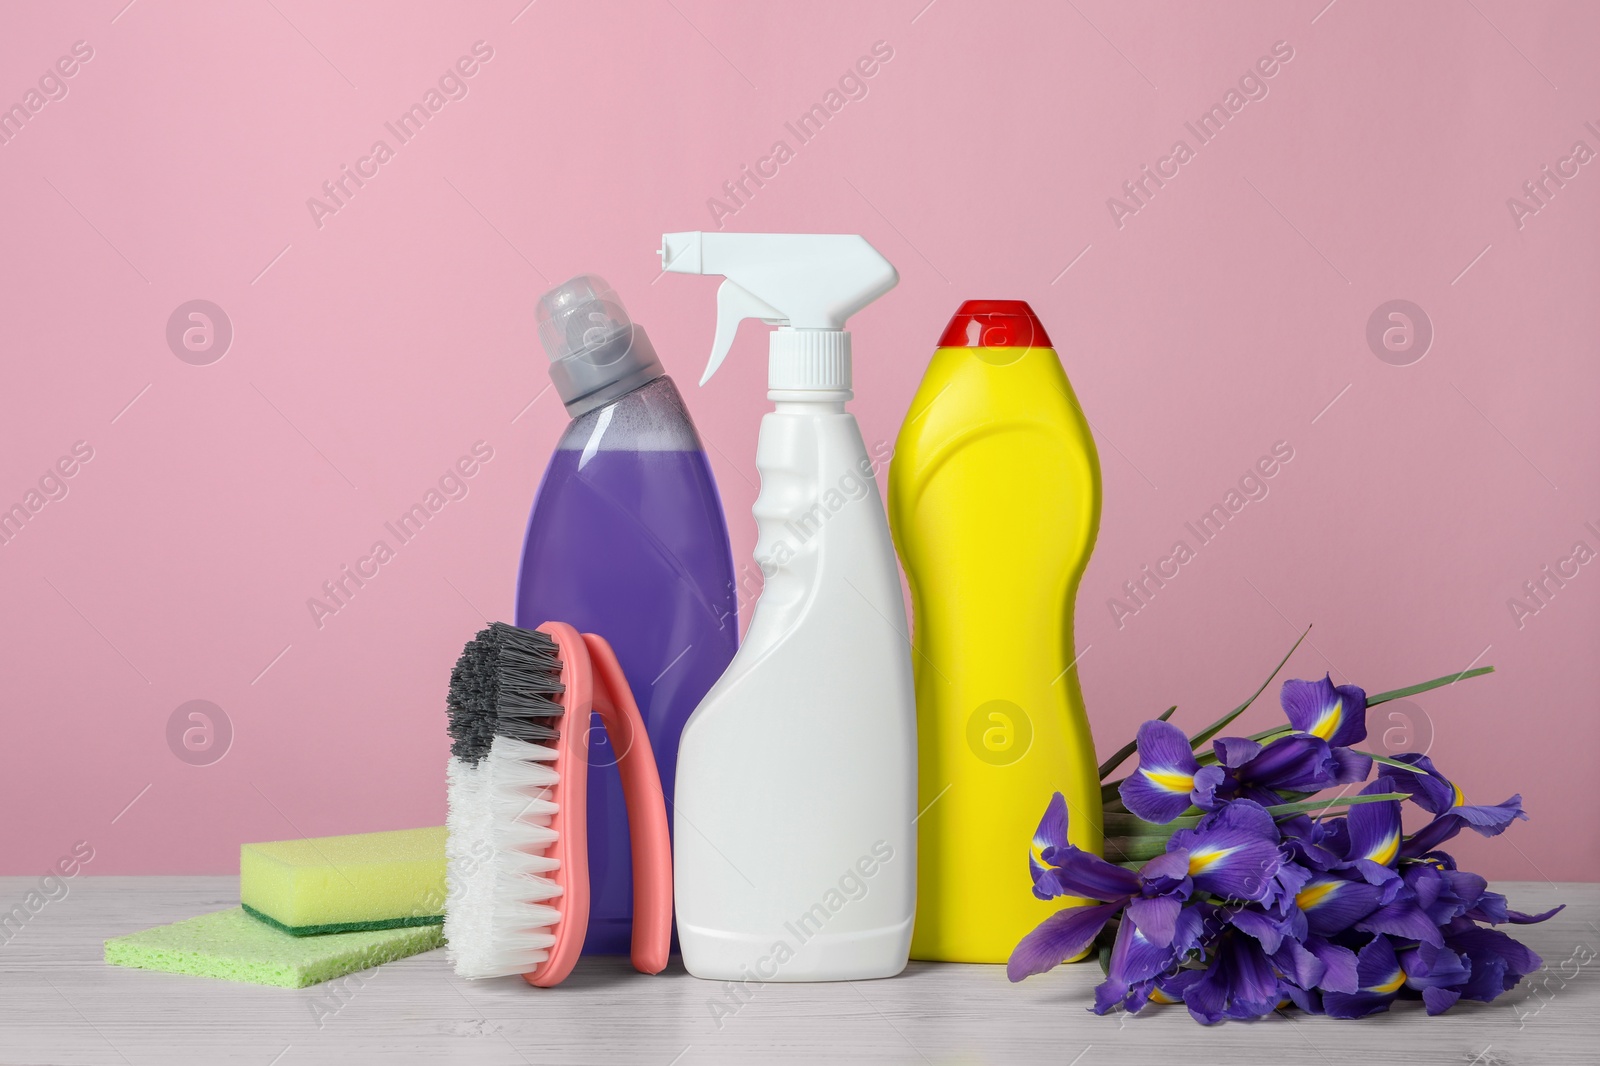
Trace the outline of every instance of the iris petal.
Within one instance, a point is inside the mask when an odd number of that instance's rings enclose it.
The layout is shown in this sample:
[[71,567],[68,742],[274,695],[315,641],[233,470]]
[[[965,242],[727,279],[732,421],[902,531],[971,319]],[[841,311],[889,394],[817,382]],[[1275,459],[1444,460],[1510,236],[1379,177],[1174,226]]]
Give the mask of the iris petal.
[[1248,908],[1233,912],[1229,920],[1233,926],[1258,941],[1264,951],[1270,954],[1278,950],[1284,939],[1282,925],[1263,912]]
[[1336,783],[1339,770],[1327,741],[1313,736],[1298,734],[1280,738],[1268,744],[1259,755],[1237,771],[1240,780],[1251,785],[1278,791],[1316,791]]
[[1187,853],[1180,849],[1173,851],[1169,851],[1155,857],[1146,862],[1139,872],[1140,879],[1147,884],[1154,882],[1177,881],[1189,875],[1189,859]]
[[1406,841],[1401,850],[1401,857],[1412,858],[1426,854],[1442,843],[1454,837],[1464,827],[1471,827],[1481,835],[1488,837],[1499,835],[1515,820],[1527,820],[1528,816],[1522,809],[1520,793],[1499,804],[1493,805],[1466,805],[1450,807]]
[[1181,900],[1174,896],[1158,896],[1149,898],[1135,897],[1128,902],[1127,915],[1149,943],[1163,949],[1169,949],[1173,941],[1176,921],[1182,906]]
[[1154,978],[1169,968],[1173,962],[1174,954],[1170,946],[1157,945],[1150,940],[1136,922],[1124,921],[1119,927],[1107,966],[1107,977],[1110,981],[1128,986]]
[[1152,720],[1141,725],[1137,738],[1139,767],[1122,782],[1119,792],[1127,809],[1143,820],[1164,824],[1179,816],[1190,806],[1195,774],[1199,768],[1185,733],[1167,722]]
[[1360,950],[1357,957],[1357,974],[1360,990],[1382,994],[1397,991],[1404,981],[1404,973],[1392,944],[1387,937],[1377,936]]
[[1415,767],[1414,771],[1407,771],[1394,767],[1385,767],[1395,780],[1396,790],[1410,794],[1414,802],[1432,814],[1440,814],[1455,804],[1458,791],[1451,782],[1436,770],[1428,757],[1419,753],[1403,753],[1395,756],[1396,761],[1407,763]]
[[1518,793],[1500,804],[1492,805],[1458,805],[1447,809],[1447,814],[1461,819],[1465,824],[1484,836],[1500,835],[1514,820],[1527,820],[1528,816],[1521,808],[1521,797]]
[[1296,904],[1305,912],[1309,931],[1321,935],[1332,935],[1343,931],[1376,909],[1380,904],[1381,890],[1369,884],[1337,878],[1324,877],[1312,879],[1296,896]]
[[[1346,819],[1350,836],[1348,858],[1352,862],[1367,860],[1383,867],[1390,866],[1399,855],[1401,826],[1401,809],[1399,801],[1390,800],[1352,806]],[[1394,791],[1392,778],[1385,776],[1377,779],[1361,791],[1361,796],[1381,794]]]
[[1326,965],[1301,943],[1291,939],[1285,939],[1271,957],[1273,962],[1287,979],[1304,989],[1314,988],[1320,984],[1326,972]]
[[1334,686],[1328,676],[1320,681],[1292,680],[1284,682],[1280,695],[1280,702],[1290,723],[1297,731],[1315,736],[1334,746],[1350,746],[1366,738],[1366,696],[1363,690],[1355,686]]
[[1442,945],[1424,942],[1413,948],[1400,953],[1401,966],[1406,970],[1406,985],[1415,990],[1461,986],[1471,977],[1470,964],[1466,957]]
[[1468,925],[1447,935],[1447,942],[1452,949],[1465,954],[1471,966],[1471,978],[1460,988],[1463,998],[1488,1002],[1515,986],[1523,976],[1539,969],[1543,963],[1539,955],[1520,942],[1497,930]]
[[1067,959],[1082,953],[1091,943],[1106,923],[1122,905],[1121,901],[1114,903],[1063,909],[1050,916],[1019,942],[1007,963],[1007,976],[1015,983],[1035,974],[1046,972]]
[[1219,765],[1209,765],[1200,768],[1194,776],[1191,800],[1195,806],[1207,811],[1216,809],[1224,799],[1218,792],[1231,792],[1234,787],[1230,784],[1227,770]]
[[1180,830],[1173,835],[1168,847],[1188,849],[1190,857],[1189,870],[1196,888],[1226,898],[1268,902],[1279,890],[1276,878],[1288,864],[1279,851],[1277,830],[1271,816],[1260,806],[1248,800],[1237,800],[1202,818],[1195,828]]
[[1136,874],[1090,853],[1074,848],[1053,850],[1051,857],[1057,865],[1053,875],[1064,893],[1107,902],[1123,900],[1140,890],[1139,879]]
[[1401,858],[1416,858],[1427,854],[1439,845],[1452,838],[1459,833],[1464,824],[1460,819],[1448,814],[1437,817],[1404,841],[1401,848]]
[[1219,943],[1215,958],[1202,976],[1185,991],[1184,1001],[1193,1017],[1204,1024],[1213,1024],[1225,1018],[1244,1019],[1261,1017],[1275,1009],[1281,997],[1279,981],[1269,960],[1253,940],[1235,935],[1226,937]]
[[1435,945],[1442,945],[1444,941],[1438,927],[1408,893],[1377,909],[1354,924],[1356,929],[1364,931],[1389,934],[1425,942]]
[[1363,781],[1369,776],[1374,762],[1371,756],[1362,754],[1351,748],[1334,746],[1329,749],[1332,762],[1332,773],[1335,784],[1351,784]]
[[1246,738],[1234,737],[1220,737],[1213,741],[1213,750],[1222,765],[1231,769],[1237,769],[1250,762],[1262,752],[1262,745]]
[[1536,924],[1547,920],[1566,908],[1566,903],[1537,914],[1530,914],[1512,909],[1506,911],[1507,916],[1505,920],[1515,924]]
[[1457,990],[1440,987],[1429,987],[1422,990],[1422,995],[1427,1015],[1435,1015],[1445,1012],[1461,998],[1461,993]]
[[1048,876],[1050,864],[1044,858],[1045,849],[1067,846],[1068,814],[1064,796],[1057,791],[1051,799],[1031,841],[1029,863],[1035,895],[1044,900],[1060,894],[1054,878]]
[[1334,944],[1319,935],[1306,938],[1305,947],[1325,965],[1325,971],[1321,981],[1321,988],[1326,991],[1353,993],[1357,991],[1359,983],[1356,953],[1349,948]]

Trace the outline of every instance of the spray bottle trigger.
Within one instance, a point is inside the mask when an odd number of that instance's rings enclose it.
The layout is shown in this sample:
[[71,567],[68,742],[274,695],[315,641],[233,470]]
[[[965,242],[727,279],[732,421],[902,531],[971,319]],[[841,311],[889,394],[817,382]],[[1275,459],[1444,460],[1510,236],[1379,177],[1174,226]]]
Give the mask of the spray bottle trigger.
[[789,320],[787,315],[728,278],[719,287],[717,301],[717,326],[707,367],[699,384],[704,386],[717,370],[730,350],[740,324],[747,318],[758,318],[770,325],[787,325]]

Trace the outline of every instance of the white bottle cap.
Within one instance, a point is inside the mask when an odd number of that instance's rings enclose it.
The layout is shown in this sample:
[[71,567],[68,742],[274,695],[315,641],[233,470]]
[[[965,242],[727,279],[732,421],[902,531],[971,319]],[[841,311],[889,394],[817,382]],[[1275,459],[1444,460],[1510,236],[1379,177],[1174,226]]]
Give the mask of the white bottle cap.
[[852,388],[851,335],[848,330],[825,330],[781,328],[769,335],[769,390],[848,390]]

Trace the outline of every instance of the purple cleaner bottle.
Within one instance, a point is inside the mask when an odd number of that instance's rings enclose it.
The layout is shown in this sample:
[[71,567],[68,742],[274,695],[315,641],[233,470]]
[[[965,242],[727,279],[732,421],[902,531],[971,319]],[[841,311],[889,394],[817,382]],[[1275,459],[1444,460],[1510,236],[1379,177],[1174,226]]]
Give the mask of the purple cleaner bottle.
[[[737,599],[730,545],[719,495],[704,451],[677,388],[665,374],[642,327],[632,324],[613,289],[600,277],[584,274],[541,296],[537,312],[540,339],[551,359],[551,377],[572,419],[549,463],[530,515],[519,578],[515,623],[528,629],[553,619],[605,637],[618,656],[645,722],[671,813],[680,734],[688,717],[729,663],[737,648]],[[596,715],[590,729],[588,853],[592,894],[585,954],[627,954],[631,940],[632,870],[625,807],[614,753]]]

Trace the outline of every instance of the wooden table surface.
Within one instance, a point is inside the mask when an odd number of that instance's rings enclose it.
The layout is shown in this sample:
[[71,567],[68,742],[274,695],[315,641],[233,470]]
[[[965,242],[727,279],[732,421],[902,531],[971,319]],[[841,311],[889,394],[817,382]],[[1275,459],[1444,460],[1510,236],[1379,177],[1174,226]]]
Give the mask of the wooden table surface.
[[[937,1063],[1168,1064],[1400,1063],[1493,1066],[1600,1062],[1600,885],[1516,883],[1498,885],[1518,908],[1535,912],[1564,901],[1569,909],[1543,925],[1513,931],[1544,957],[1547,969],[1493,1004],[1464,1003],[1444,1016],[1428,1019],[1417,1002],[1357,1023],[1288,1013],[1255,1023],[1200,1027],[1179,1006],[1100,1018],[1084,1010],[1101,975],[1091,962],[1011,986],[1000,967],[915,963],[896,979],[838,984],[776,984],[756,989],[733,1010],[724,987],[689,977],[676,959],[662,976],[639,976],[621,959],[588,959],[556,990],[534,990],[515,978],[473,983],[454,977],[439,950],[306,990],[271,988],[107,966],[102,962],[102,940],[237,903],[237,879],[222,877],[80,877],[0,946],[0,1064],[253,1064],[257,1066],[375,1062],[692,1064],[715,1062]],[[20,902],[37,883],[29,878],[0,878],[0,910]]]

